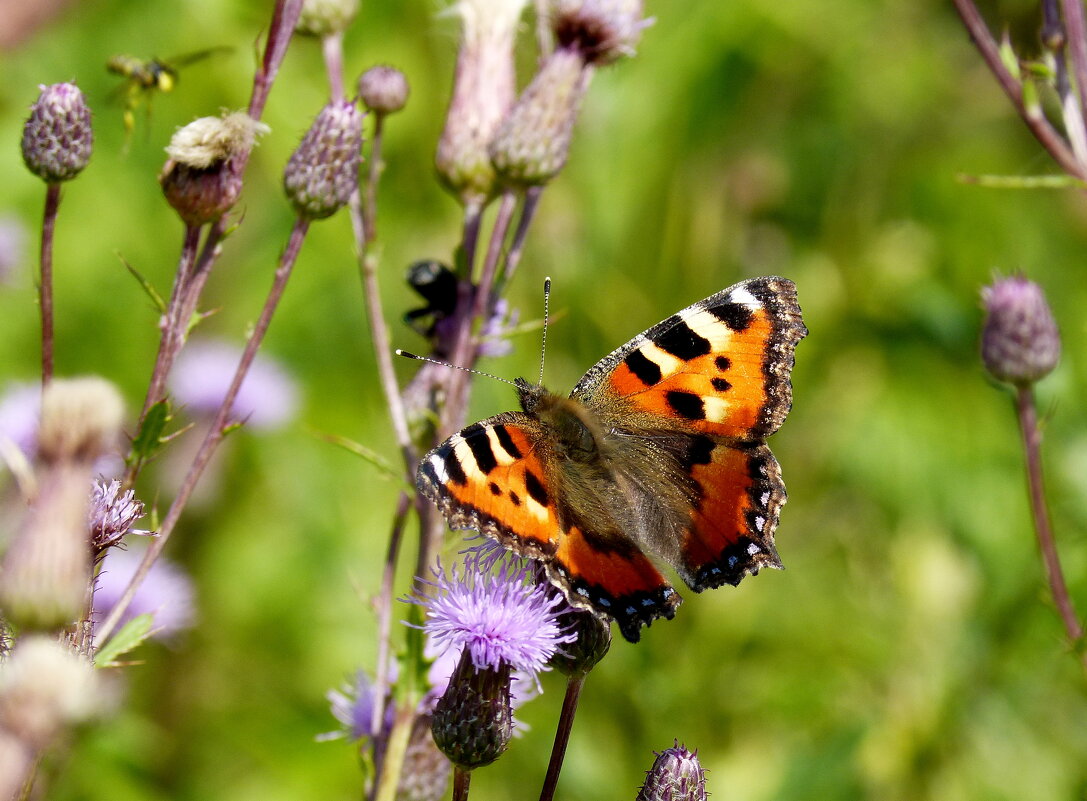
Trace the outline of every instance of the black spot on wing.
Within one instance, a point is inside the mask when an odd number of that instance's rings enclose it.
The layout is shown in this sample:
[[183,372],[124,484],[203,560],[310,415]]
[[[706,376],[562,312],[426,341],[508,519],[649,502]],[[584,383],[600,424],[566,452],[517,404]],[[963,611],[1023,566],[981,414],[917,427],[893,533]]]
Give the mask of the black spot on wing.
[[680,416],[689,420],[705,420],[705,410],[702,398],[694,393],[684,391],[674,390],[666,393],[666,400],[669,406]]
[[715,360],[715,365],[721,372],[725,372],[731,368],[731,360],[725,356],[717,356]]
[[549,503],[549,497],[545,487],[538,477],[531,471],[526,471],[525,477],[526,489],[531,498],[537,502],[540,506],[546,507]]
[[725,304],[709,308],[708,311],[734,331],[742,332],[751,324],[754,314],[750,309],[743,305],[735,303],[725,303]]
[[653,338],[653,342],[662,349],[680,359],[689,360],[709,354],[711,350],[711,343],[705,338],[696,333],[685,321],[678,317],[674,317],[675,322]]
[[445,471],[451,482],[462,487],[467,484],[467,477],[457,456],[453,448],[448,448],[442,456],[445,467]]
[[639,350],[634,350],[624,360],[631,372],[646,386],[653,386],[661,380],[662,374],[660,366],[648,358]]
[[685,455],[684,466],[689,469],[699,465],[711,464],[712,456],[713,451],[716,446],[714,441],[710,438],[705,436],[698,436],[691,439],[688,449]]
[[509,498],[511,502],[514,506],[521,506],[521,498],[516,492],[511,490],[509,493]]
[[496,468],[498,463],[493,451],[490,440],[483,425],[476,424],[465,429],[462,434],[472,453],[478,467],[484,474],[488,474]]
[[523,454],[517,447],[507,429],[504,425],[499,424],[494,426],[494,431],[501,447],[512,459],[521,459]]
[[726,392],[732,388],[732,385],[726,380],[720,377],[715,377],[710,380],[712,385],[715,390],[722,393]]
[[497,496],[501,495],[502,491],[498,484],[493,481],[489,483],[489,489],[492,495]]

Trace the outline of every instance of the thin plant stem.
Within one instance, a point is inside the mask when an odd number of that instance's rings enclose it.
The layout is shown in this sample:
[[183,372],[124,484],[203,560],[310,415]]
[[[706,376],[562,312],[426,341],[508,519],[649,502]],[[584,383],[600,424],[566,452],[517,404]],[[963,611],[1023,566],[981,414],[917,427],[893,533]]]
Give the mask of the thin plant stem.
[[569,676],[552,751],[540,796],[540,801],[552,801],[567,748],[581,690],[583,686],[586,675]]
[[365,183],[365,201],[363,205],[363,216],[365,239],[367,245],[373,244],[377,238],[376,220],[377,202],[377,188],[384,166],[382,159],[382,150],[385,114],[378,112],[374,112],[374,130],[371,142],[370,153],[367,176]]
[[343,101],[344,97],[343,62],[343,35],[342,30],[322,37],[322,52],[330,85],[330,99],[335,102]]
[[374,705],[370,731],[380,732],[385,712],[385,700],[389,685],[389,660],[393,594],[396,570],[407,514],[411,507],[411,500],[406,493],[400,493],[397,504],[397,509],[389,539],[382,577],[382,583],[380,593],[376,601],[376,610],[378,618],[378,645],[373,696],[376,700]]
[[521,259],[528,230],[533,219],[543,190],[543,186],[536,186],[526,190],[517,225],[504,265],[495,290],[495,295],[500,296],[511,281],[515,273]]
[[482,218],[482,206],[476,202],[465,206],[462,239],[462,250],[465,268],[464,276],[470,277],[473,272]]
[[[1053,598],[1071,643],[1077,649],[1082,645],[1084,629],[1077,615],[1065,581],[1051,526],[1046,500],[1040,451],[1041,438],[1032,389],[1028,386],[1018,386],[1017,390],[1016,403],[1026,461],[1026,468],[1030,501],[1039,546]],[[1087,667],[1087,656],[1084,656],[1084,666]]]
[[375,788],[374,801],[395,801],[397,791],[404,761],[416,715],[414,704],[400,704],[387,740],[384,755],[378,771],[378,781]]
[[454,775],[452,801],[467,801],[469,793],[469,789],[471,776],[471,771],[461,768],[458,766],[454,766]]
[[131,602],[137,589],[169,540],[192,493],[215,451],[230,429],[228,422],[236,397],[268,329],[273,315],[281,299],[309,227],[309,220],[300,217],[295,223],[288,242],[275,273],[273,284],[266,299],[259,318],[249,337],[233,378],[216,415],[158,531],[158,535],[152,542],[118,602],[103,622],[97,633],[98,639],[103,642],[118,624]]
[[1053,126],[1040,112],[1026,108],[1020,84],[1004,65],[1000,55],[999,48],[980,13],[971,0],[953,0],[956,8],[977,48],[991,71],[1034,136],[1067,173],[1082,180],[1087,179],[1087,168],[1076,159],[1075,155]]
[[270,25],[262,62],[256,73],[248,110],[249,116],[256,120],[261,118],[263,110],[293,34],[302,10],[303,0],[277,0]]
[[52,264],[55,224],[60,201],[61,183],[47,183],[43,218],[40,257],[40,284],[39,289],[42,341],[42,386],[46,386],[52,379],[54,372],[54,341],[53,272]]
[[[1061,0],[1061,6],[1067,37],[1067,45],[1071,58],[1074,83],[1078,97],[1078,105],[1081,110],[1087,107],[1087,24],[1085,20],[1082,0]],[[1087,131],[1079,130],[1080,140],[1087,139]]]

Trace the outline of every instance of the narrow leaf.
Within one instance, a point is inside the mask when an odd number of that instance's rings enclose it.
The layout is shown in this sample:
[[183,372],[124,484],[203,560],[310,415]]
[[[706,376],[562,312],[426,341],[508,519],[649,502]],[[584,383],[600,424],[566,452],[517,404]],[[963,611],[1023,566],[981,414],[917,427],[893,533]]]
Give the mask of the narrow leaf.
[[117,659],[137,647],[150,636],[152,630],[153,618],[152,614],[141,614],[130,620],[98,650],[94,660],[97,667],[112,667],[117,666]]

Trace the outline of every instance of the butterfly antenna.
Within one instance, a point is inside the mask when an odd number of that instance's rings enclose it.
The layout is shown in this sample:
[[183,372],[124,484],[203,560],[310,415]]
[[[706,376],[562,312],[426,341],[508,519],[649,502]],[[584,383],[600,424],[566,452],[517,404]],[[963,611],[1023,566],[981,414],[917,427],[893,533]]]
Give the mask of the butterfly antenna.
[[541,352],[541,361],[539,375],[538,386],[543,386],[544,369],[544,365],[546,353],[546,342],[549,317],[549,299],[551,288],[551,278],[546,276],[544,284],[544,307],[542,333]]
[[488,378],[517,387],[517,383],[490,373],[415,354],[401,349],[396,349],[395,354],[402,357],[429,363],[444,367],[460,370],[471,374]]

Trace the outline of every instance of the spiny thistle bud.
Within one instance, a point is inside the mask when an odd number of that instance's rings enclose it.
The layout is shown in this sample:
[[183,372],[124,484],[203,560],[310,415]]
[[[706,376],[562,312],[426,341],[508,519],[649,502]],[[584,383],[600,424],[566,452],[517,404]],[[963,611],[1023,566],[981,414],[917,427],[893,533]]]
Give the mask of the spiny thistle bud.
[[231,112],[219,117],[200,118],[177,130],[166,149],[169,158],[158,178],[166,199],[188,225],[199,226],[217,219],[234,205],[242,189],[241,163],[239,158],[251,150],[258,135],[267,133],[270,129],[244,112]]
[[95,672],[88,661],[53,638],[40,635],[31,635],[20,639],[9,658],[0,664],[0,728],[33,749],[44,747],[64,726],[83,721],[95,711]]
[[999,380],[1017,384],[1026,384],[1040,380],[1054,369],[1060,357],[1061,343],[1057,325],[1040,286],[1024,278],[1017,276],[998,280],[981,291],[986,313],[981,342],[981,355],[986,369]]
[[455,70],[451,101],[436,153],[435,163],[440,178],[463,205],[478,207],[486,203],[495,191],[494,169],[488,154],[488,147],[495,133],[513,102],[515,95],[515,75],[513,49],[516,27],[527,0],[460,0],[450,9],[462,18],[463,33]]
[[450,762],[435,745],[432,733],[432,717],[428,714],[419,714],[413,724],[396,793],[396,801],[442,801],[448,794],[449,781],[452,767]]
[[284,173],[284,184],[287,195],[299,215],[309,219],[321,219],[329,216],[347,203],[358,182],[358,172],[361,156],[363,113],[350,101],[333,101],[323,108],[290,159]]
[[445,692],[437,703],[433,714],[432,731],[435,745],[457,766],[467,770],[491,764],[507,749],[513,732],[510,697],[511,665],[502,662],[497,668],[485,667],[477,669],[467,647],[462,654]]
[[401,71],[391,66],[379,65],[371,68],[361,75],[358,82],[359,96],[366,108],[378,114],[389,114],[401,110],[406,104],[410,91],[406,77]]
[[91,124],[91,112],[85,101],[82,93],[73,82],[41,86],[41,94],[31,108],[31,114],[24,127],[22,142],[23,159],[28,169],[48,183],[59,183],[76,177],[88,163],[93,148],[93,134]]
[[697,757],[697,751],[691,752],[677,742],[674,746],[658,754],[637,797],[637,801],[706,801],[707,797],[704,772]]
[[88,538],[89,470],[70,463],[55,466],[45,474],[39,493],[14,536],[0,565],[0,606],[5,617],[19,628],[50,631],[69,625],[78,619],[82,613],[91,575],[91,558]]
[[642,17],[643,6],[642,0],[552,0],[551,25],[559,49],[573,49],[580,53],[587,64],[602,65],[611,63],[623,57],[632,56],[642,30],[650,23]]
[[558,615],[557,621],[564,631],[576,634],[577,639],[564,645],[549,660],[548,665],[573,678],[584,677],[609,651],[612,639],[610,626],[592,613],[584,610],[569,607]]
[[357,15],[360,5],[360,0],[304,0],[296,31],[301,34],[322,37],[342,32],[347,28]]
[[569,49],[560,49],[552,53],[507,115],[490,146],[491,163],[502,180],[517,185],[542,185],[560,171],[566,161],[579,106],[591,75],[579,53]]
[[38,456],[46,463],[72,461],[91,462],[114,447],[120,431],[124,413],[123,402],[117,389],[108,381],[94,376],[70,379],[57,379],[50,382],[43,393],[38,444]]

